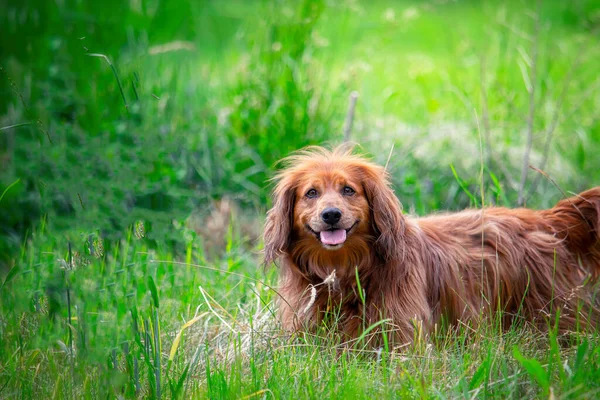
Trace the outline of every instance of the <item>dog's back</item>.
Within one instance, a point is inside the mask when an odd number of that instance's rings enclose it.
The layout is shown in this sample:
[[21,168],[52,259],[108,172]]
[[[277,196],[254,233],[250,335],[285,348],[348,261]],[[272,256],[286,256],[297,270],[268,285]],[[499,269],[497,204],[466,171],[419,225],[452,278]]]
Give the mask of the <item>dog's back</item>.
[[423,248],[418,252],[428,273],[429,297],[435,323],[442,317],[451,322],[467,319],[475,319],[481,315],[503,310],[506,326],[511,324],[517,315],[544,325],[546,319],[540,318],[562,307],[560,325],[561,330],[573,329],[576,324],[582,324],[577,308],[582,305],[595,311],[583,318],[594,323],[597,315],[589,287],[600,276],[600,243],[598,233],[600,222],[600,186],[560,202],[549,210],[511,209],[496,207],[413,219],[415,234],[420,235]]

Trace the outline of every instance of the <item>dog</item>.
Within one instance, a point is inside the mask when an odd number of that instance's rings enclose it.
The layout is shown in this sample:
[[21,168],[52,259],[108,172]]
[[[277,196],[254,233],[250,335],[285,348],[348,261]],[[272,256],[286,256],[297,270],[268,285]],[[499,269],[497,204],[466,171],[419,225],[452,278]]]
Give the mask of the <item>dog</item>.
[[554,322],[562,333],[597,325],[598,313],[593,287],[600,273],[600,186],[560,201],[552,209],[540,210],[487,207],[418,218],[406,215],[392,189],[386,170],[343,146],[330,150],[312,146],[285,159],[285,168],[276,175],[272,207],[267,214],[264,233],[264,259],[266,265],[277,263],[280,269],[279,286],[279,313],[283,329],[290,331],[307,331],[334,320],[337,332],[350,342],[368,332],[388,335],[387,339],[398,345],[412,343],[418,334],[432,332],[436,327],[478,323],[482,317],[500,315],[502,326],[507,328],[519,320],[544,330]]

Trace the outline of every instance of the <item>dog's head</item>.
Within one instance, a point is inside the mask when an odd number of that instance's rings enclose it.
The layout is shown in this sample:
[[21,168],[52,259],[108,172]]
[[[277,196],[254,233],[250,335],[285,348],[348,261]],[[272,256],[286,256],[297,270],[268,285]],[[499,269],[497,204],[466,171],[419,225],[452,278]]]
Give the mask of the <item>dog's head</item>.
[[359,247],[371,249],[379,254],[382,259],[389,260],[399,255],[404,224],[400,204],[390,188],[384,168],[371,163],[364,158],[353,154],[342,147],[332,151],[317,147],[312,147],[284,160],[286,167],[276,176],[277,184],[273,192],[273,208],[268,212],[264,235],[265,243],[265,263],[270,263],[283,254],[288,254],[301,243],[305,251],[316,252],[348,252]]

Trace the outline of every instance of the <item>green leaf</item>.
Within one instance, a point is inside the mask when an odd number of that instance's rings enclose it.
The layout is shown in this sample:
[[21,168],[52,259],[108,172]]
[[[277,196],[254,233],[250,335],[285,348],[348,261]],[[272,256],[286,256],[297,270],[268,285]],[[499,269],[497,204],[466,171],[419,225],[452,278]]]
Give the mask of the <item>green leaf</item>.
[[589,345],[589,344],[588,340],[585,340],[578,346],[576,356],[573,369],[575,374],[577,374],[585,364],[584,363],[588,351]]
[[0,202],[1,202],[7,192],[14,186],[20,182],[20,178],[18,179],[6,187],[0,196]]
[[499,180],[493,172],[489,171],[489,176],[491,179],[493,183],[493,191],[497,194],[497,198],[502,200],[503,204],[510,204],[503,189]]
[[154,306],[159,309],[159,300],[158,291],[152,276],[148,276],[148,286],[151,293],[152,298]]
[[183,386],[185,382],[186,377],[188,376],[189,368],[189,363],[184,369],[178,380],[174,384],[175,380],[170,380],[169,383],[172,395],[172,398],[177,399],[182,392]]
[[469,384],[469,390],[472,390],[480,386],[485,380],[488,374],[490,363],[490,359],[488,356],[481,364],[477,369],[473,375]]
[[524,357],[519,350],[516,345],[513,349],[513,356],[521,365],[525,369],[529,376],[535,380],[545,393],[549,393],[550,384],[547,372],[542,366],[540,362],[533,358],[529,359]]
[[10,269],[4,281],[0,287],[0,288],[4,288],[4,286],[8,283],[16,276],[19,271],[19,267],[18,266],[14,266],[14,267]]
[[457,172],[454,166],[450,164],[450,167],[455,178],[457,182],[461,188],[467,195],[471,200],[474,206],[476,207],[478,206],[478,202],[476,197],[469,191],[465,182],[459,177]]
[[357,338],[356,343],[361,343],[368,334],[379,326],[392,321],[391,319],[383,319],[371,325]]
[[366,301],[365,297],[365,293],[361,285],[358,271],[358,267],[355,267],[355,274],[357,285],[358,290],[361,301],[364,306]]
[[577,145],[575,161],[576,161],[578,168],[583,169],[585,165],[586,159],[586,155],[585,148],[581,140],[579,140]]

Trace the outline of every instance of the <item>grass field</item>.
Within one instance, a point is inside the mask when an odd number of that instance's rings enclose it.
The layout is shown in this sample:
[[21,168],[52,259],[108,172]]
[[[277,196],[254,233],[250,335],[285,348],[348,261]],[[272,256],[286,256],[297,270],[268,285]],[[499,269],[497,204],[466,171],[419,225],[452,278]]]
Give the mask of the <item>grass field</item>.
[[407,212],[421,215],[439,210],[490,205],[548,207],[562,197],[562,192],[575,192],[600,184],[600,74],[600,4],[596,1],[357,1],[349,0],[259,1],[20,1],[8,0],[0,15],[0,398],[489,398],[600,398],[600,335],[575,332],[567,338],[518,326],[504,333],[493,320],[474,331],[469,325],[441,331],[405,349],[346,348],[327,328],[317,334],[289,336],[279,329],[273,304],[278,270],[261,268],[261,229],[276,160],[305,145],[341,142],[351,91],[359,94],[351,137],[378,163],[388,165],[396,192]]

